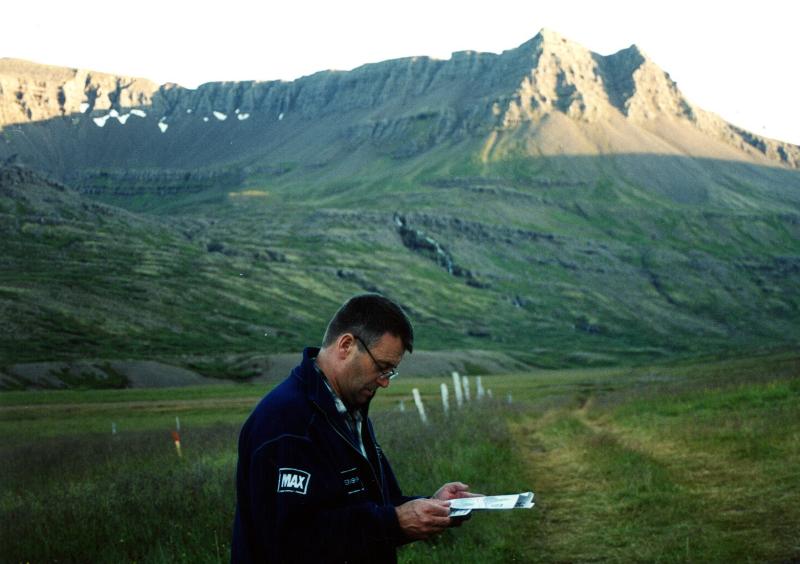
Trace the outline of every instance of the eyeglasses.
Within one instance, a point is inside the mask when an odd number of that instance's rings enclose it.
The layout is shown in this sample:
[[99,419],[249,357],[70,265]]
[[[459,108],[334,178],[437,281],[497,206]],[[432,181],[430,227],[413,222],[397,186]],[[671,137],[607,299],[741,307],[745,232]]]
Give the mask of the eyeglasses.
[[381,364],[375,359],[365,342],[358,335],[354,335],[354,337],[364,348],[372,360],[379,372],[379,376],[384,379],[391,380],[398,376],[399,372],[396,367],[392,367],[388,369],[381,368]]

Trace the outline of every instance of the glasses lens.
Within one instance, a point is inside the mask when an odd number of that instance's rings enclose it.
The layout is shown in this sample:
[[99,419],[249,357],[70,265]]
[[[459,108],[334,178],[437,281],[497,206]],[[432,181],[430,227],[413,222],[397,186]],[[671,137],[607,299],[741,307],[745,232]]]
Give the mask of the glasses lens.
[[[354,334],[354,336],[364,348],[367,353],[375,365],[380,371],[380,365],[372,354],[370,350],[360,336]],[[386,379],[391,380],[395,378],[398,374],[397,368],[391,368],[391,369],[384,371],[379,372],[380,377]]]

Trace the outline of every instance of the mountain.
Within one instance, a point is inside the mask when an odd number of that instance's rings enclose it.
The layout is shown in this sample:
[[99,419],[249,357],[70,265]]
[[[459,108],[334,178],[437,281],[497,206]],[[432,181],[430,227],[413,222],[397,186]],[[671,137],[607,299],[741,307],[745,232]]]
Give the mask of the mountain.
[[[523,130],[529,150],[535,155],[643,153],[685,155],[800,167],[800,147],[748,133],[689,103],[668,76],[635,45],[610,56],[600,56],[545,29],[531,40],[500,55],[460,51],[445,61],[419,57],[368,64],[349,72],[325,71],[290,82],[207,83],[192,91],[173,84],[158,85],[146,80],[73,69],[54,68],[10,59],[0,59],[0,124],[8,129],[7,144],[15,146],[15,133],[29,132],[28,146],[20,139],[20,155],[59,174],[84,167],[144,166],[193,167],[215,164],[273,161],[286,156],[320,165],[319,149],[330,155],[342,155],[329,146],[334,142],[350,149],[367,144],[388,156],[410,156],[442,142],[487,135],[484,156],[490,159],[507,138]],[[36,129],[23,126],[62,117],[47,123],[47,137],[68,146],[37,143]],[[220,135],[213,152],[205,148],[208,137]],[[127,143],[108,143],[124,134]],[[78,146],[61,136],[82,139]],[[134,156],[119,147],[135,147]]]
[[[593,364],[797,345],[800,328],[800,147],[744,132],[688,101],[671,79],[636,46],[603,57],[545,29],[527,43],[499,54],[460,52],[445,60],[416,57],[366,65],[349,72],[324,71],[292,82],[209,83],[191,91],[177,85],[0,59],[0,162],[6,160],[0,205],[7,247],[0,305],[10,314],[2,353],[7,361],[94,357],[179,358],[183,355],[288,351],[316,342],[332,309],[354,291],[381,291],[403,302],[418,324],[421,349],[501,349],[537,365]],[[57,227],[36,224],[40,217],[60,217]]]

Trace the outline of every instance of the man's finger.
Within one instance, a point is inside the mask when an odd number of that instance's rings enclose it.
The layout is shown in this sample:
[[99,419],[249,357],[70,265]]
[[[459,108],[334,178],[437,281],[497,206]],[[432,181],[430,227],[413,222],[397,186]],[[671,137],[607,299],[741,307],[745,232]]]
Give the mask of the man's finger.
[[442,500],[430,500],[430,503],[426,505],[426,508],[429,508],[431,514],[436,515],[449,515],[450,509],[450,502]]
[[451,520],[449,516],[449,502],[445,501],[431,500],[420,507],[421,517],[420,521],[423,526],[423,530],[432,533],[437,533],[442,531],[451,525]]
[[485,497],[485,494],[471,492],[467,492],[465,491],[463,492],[459,492],[459,496],[460,498],[473,497]]

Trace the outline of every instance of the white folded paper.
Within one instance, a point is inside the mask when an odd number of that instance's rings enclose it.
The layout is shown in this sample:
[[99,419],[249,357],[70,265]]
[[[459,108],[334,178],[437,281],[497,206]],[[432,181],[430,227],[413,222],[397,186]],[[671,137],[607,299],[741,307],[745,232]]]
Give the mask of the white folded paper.
[[467,515],[473,510],[488,510],[525,509],[534,507],[534,492],[525,492],[518,494],[461,498],[450,500],[450,517],[459,517]]

